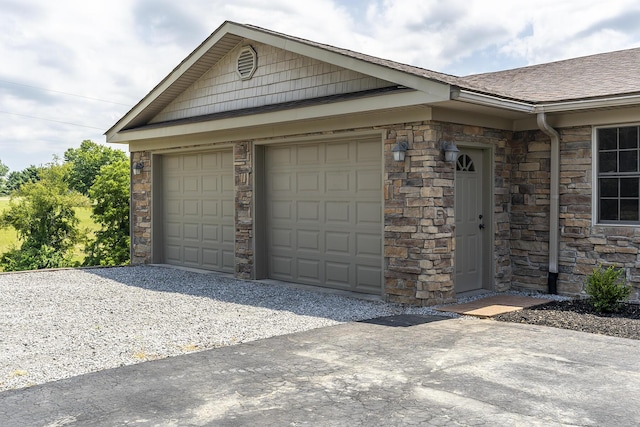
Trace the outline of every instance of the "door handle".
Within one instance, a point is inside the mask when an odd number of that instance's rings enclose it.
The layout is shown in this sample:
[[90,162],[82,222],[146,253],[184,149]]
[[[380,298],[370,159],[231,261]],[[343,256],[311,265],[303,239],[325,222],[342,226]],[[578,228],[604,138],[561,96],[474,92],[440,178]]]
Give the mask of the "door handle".
[[481,223],[479,225],[479,229],[481,230],[485,229],[485,224]]

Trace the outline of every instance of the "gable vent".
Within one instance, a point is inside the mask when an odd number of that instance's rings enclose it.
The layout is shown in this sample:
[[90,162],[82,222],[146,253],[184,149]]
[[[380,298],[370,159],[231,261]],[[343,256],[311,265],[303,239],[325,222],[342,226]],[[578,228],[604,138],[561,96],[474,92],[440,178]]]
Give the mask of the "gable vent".
[[256,70],[257,66],[257,55],[255,51],[251,46],[247,46],[241,50],[238,56],[237,63],[237,72],[241,79],[245,80],[251,78]]

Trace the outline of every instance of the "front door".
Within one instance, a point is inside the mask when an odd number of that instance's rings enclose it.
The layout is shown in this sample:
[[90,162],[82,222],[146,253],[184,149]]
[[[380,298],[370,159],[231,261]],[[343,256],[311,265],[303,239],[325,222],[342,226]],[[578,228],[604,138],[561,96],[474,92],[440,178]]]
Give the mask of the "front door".
[[485,218],[483,188],[483,151],[478,149],[461,149],[456,163],[455,182],[455,222],[456,226],[455,275],[455,293],[467,292],[483,288],[483,270],[484,266],[483,257],[485,226],[489,218]]

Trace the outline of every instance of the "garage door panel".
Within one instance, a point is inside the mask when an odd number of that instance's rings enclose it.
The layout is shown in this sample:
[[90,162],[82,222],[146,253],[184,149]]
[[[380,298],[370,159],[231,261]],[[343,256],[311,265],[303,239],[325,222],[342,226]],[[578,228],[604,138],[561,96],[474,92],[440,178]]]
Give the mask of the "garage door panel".
[[221,191],[225,193],[229,193],[233,194],[234,190],[234,179],[233,174],[226,174],[219,178],[222,184]]
[[334,193],[347,192],[351,191],[351,171],[328,171],[324,174],[326,183],[325,188],[328,193]]
[[317,193],[320,189],[320,177],[318,173],[313,173],[303,172],[296,175],[297,192],[310,192]]
[[329,231],[325,233],[325,250],[328,255],[335,255],[344,256],[350,254],[350,235],[349,233],[334,231]]
[[382,187],[382,181],[380,180],[380,176],[379,171],[373,170],[365,170],[356,172],[357,192],[364,192],[369,191],[378,193]]
[[309,221],[316,222],[320,220],[320,201],[304,201],[297,203],[297,213],[296,218],[298,222],[302,222]]
[[216,200],[202,200],[202,206],[203,212],[202,210],[203,217],[207,217],[211,220],[218,218],[220,214],[219,207],[220,201]]
[[184,200],[183,203],[183,216],[200,216],[200,201],[198,200]]
[[222,200],[222,218],[226,219],[225,223],[227,224],[234,219],[235,204],[235,200]]
[[275,147],[270,150],[270,160],[273,166],[284,166],[292,164],[292,147]]
[[326,146],[325,164],[329,164],[333,165],[340,164],[347,164],[353,162],[350,148],[350,144],[347,142],[341,142],[339,143],[327,143]]
[[200,177],[196,176],[187,176],[183,178],[183,192],[188,193],[199,193],[201,189],[200,185]]
[[352,202],[348,201],[337,202],[327,201],[325,204],[325,217],[327,223],[337,223],[347,225],[352,222],[351,211],[351,206]]
[[222,262],[223,268],[226,271],[234,271],[235,267],[235,252],[234,250],[230,250],[226,249],[228,250],[223,250],[223,258]]
[[232,152],[193,153],[163,156],[162,166],[164,257],[164,263],[232,272],[234,268],[233,261],[230,266],[223,257],[224,251],[234,252],[234,233],[228,230],[234,230],[234,200],[233,185],[224,184],[233,181],[233,171]]
[[382,272],[380,267],[364,265],[356,265],[356,290],[360,290],[364,292],[371,291],[375,292],[379,290],[379,287],[371,285],[375,282],[376,278],[381,277]]
[[297,230],[296,236],[297,238],[297,249],[300,250],[319,252],[320,248],[320,232],[316,230]]
[[200,225],[198,224],[183,224],[183,239],[186,240],[193,240],[198,241],[200,238],[201,234],[200,229]]
[[382,240],[379,234],[356,233],[356,254],[359,256],[371,256],[377,259],[382,256]]
[[285,249],[289,249],[293,247],[293,230],[289,229],[272,228],[270,232],[270,241],[272,246],[281,248]]
[[206,170],[219,169],[222,167],[222,157],[220,153],[204,153],[200,155],[202,168]]
[[351,277],[350,271],[352,267],[350,263],[330,262],[325,262],[325,275],[327,283],[332,284],[345,289],[350,287]]
[[220,191],[219,184],[219,177],[214,175],[206,175],[201,178],[202,180],[202,191],[206,193],[212,192],[215,193]]
[[[268,146],[265,150],[265,169],[267,248],[267,271],[271,278],[365,292],[380,293],[382,281],[382,143],[378,141],[363,143],[356,141],[339,141],[312,145]],[[357,269],[359,265],[366,266],[358,280]],[[376,247],[358,250],[358,244]],[[364,149],[374,153],[360,153]]]
[[288,221],[293,218],[292,213],[292,202],[289,200],[282,201],[275,201],[271,204],[270,209],[270,217],[274,220],[281,220]]
[[219,232],[219,226],[217,225],[203,224],[202,229],[202,236],[203,242],[210,243],[217,243],[220,241]]
[[219,250],[213,249],[204,248],[202,251],[202,263],[204,267],[213,268],[220,265],[219,258]]
[[194,265],[200,264],[200,252],[201,252],[199,247],[189,246],[183,246],[183,260],[185,264]]
[[291,192],[293,188],[292,182],[293,180],[291,175],[283,173],[274,173],[271,178],[270,182],[270,186],[269,190],[273,192]]
[[165,222],[165,237],[170,238],[175,238],[180,239],[182,235],[181,234],[181,223],[175,222]]
[[181,201],[177,200],[165,200],[165,211],[168,215],[173,216],[179,216],[181,213]]
[[181,246],[177,245],[172,245],[170,244],[165,246],[164,255],[165,253],[165,262],[172,263],[177,263],[181,262]]
[[380,161],[380,149],[379,142],[373,141],[359,141],[356,145],[356,162],[360,163],[363,162],[371,162],[375,163]]
[[199,160],[198,155],[194,154],[195,155],[183,155],[182,158],[182,169],[186,171],[191,171],[197,169],[199,169]]
[[376,202],[356,202],[356,209],[357,215],[356,220],[357,224],[368,225],[376,226],[381,223],[382,219],[381,204]]
[[176,179],[170,179],[165,182],[164,189],[166,193],[180,193],[181,189],[180,185],[181,181]]
[[292,266],[293,262],[293,258],[284,256],[272,256],[270,262],[271,260],[272,273],[274,278],[279,278],[285,280],[290,280],[294,278]]
[[225,225],[227,226],[222,226],[222,242],[227,243],[234,243],[235,239],[235,228],[232,226]]
[[320,262],[315,259],[309,259],[297,258],[297,273],[300,278],[308,282],[315,283],[319,283],[321,279],[320,276]]
[[297,165],[319,165],[321,162],[320,154],[321,156],[320,147],[317,143],[312,145],[298,146],[296,151],[297,155]]
[[182,169],[181,166],[181,158],[177,156],[173,156],[169,157],[165,157],[163,160],[163,173],[166,174],[178,171]]

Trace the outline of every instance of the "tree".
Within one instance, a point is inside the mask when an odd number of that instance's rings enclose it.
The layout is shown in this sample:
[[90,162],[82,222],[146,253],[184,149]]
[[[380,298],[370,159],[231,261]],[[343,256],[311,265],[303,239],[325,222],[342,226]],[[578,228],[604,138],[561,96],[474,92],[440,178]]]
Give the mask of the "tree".
[[102,228],[96,232],[96,239],[85,248],[87,255],[84,262],[85,265],[120,265],[128,263],[130,238],[129,227],[129,194],[130,186],[129,163],[126,158],[102,167],[89,191],[89,196],[93,204],[93,211],[92,218]]
[[110,148],[106,146],[97,144],[89,140],[84,140],[78,149],[71,148],[66,150],[64,154],[64,161],[71,164],[67,179],[70,188],[88,196],[89,190],[93,184],[99,172],[101,167],[115,162],[128,159],[126,155],[123,151]]
[[32,165],[21,171],[13,171],[8,175],[6,183],[6,192],[10,194],[11,193],[20,189],[22,185],[31,182],[35,182],[39,179],[38,174],[38,168]]
[[0,160],[0,196],[8,194],[8,192],[6,188],[6,176],[9,172],[9,168]]
[[77,226],[79,222],[73,207],[86,204],[86,198],[76,192],[70,191],[64,179],[69,170],[67,165],[53,164],[39,170],[40,181],[26,183],[13,193],[8,207],[0,217],[0,227],[13,227],[17,232],[21,244],[20,248],[14,247],[0,256],[0,265],[6,271],[27,270],[44,268],[63,267],[72,265],[71,257],[74,246],[82,240]]

